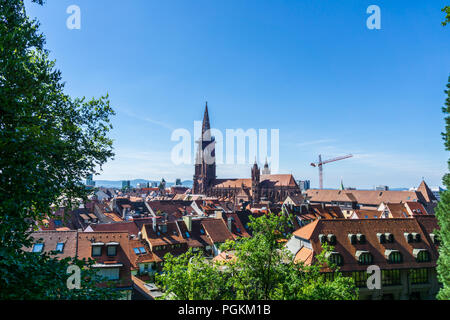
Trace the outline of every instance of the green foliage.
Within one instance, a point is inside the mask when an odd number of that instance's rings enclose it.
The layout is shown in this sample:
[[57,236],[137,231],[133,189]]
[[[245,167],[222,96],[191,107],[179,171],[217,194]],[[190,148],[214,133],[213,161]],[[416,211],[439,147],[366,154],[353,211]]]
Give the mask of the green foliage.
[[328,263],[324,255],[333,248],[325,247],[318,256],[318,262],[310,266],[294,263],[292,255],[284,248],[287,239],[291,236],[286,233],[290,216],[284,213],[280,214],[270,213],[257,218],[250,217],[249,227],[253,229],[253,237],[240,239],[236,241],[227,241],[221,246],[221,250],[227,250],[237,258],[221,264],[213,264],[206,261],[199,255],[194,256],[190,253],[174,258],[170,256],[165,262],[162,275],[158,276],[160,286],[165,290],[165,298],[170,297],[176,299],[231,299],[251,300],[322,299],[356,299],[358,295],[353,279],[341,275],[335,266],[329,266],[332,270],[333,277],[325,277],[320,271]]
[[[450,174],[448,173],[443,177],[443,182],[447,189],[440,194],[440,201],[435,211],[440,229],[438,233],[440,239],[438,264],[437,268],[439,281],[443,283],[443,287],[438,294],[437,298],[448,300],[450,299],[450,213]],[[445,105],[442,110],[447,116],[445,117],[446,127],[446,131],[442,134],[446,150],[450,151],[450,75],[449,77],[447,86],[447,90],[443,91],[447,94]],[[450,170],[450,158],[447,164]]]
[[[96,167],[105,163],[112,155],[112,141],[105,136],[112,127],[109,117],[114,114],[107,95],[98,99],[72,98],[65,94],[60,71],[55,69],[55,62],[48,59],[48,52],[44,49],[45,37],[38,31],[39,23],[27,17],[23,0],[0,0],[0,217],[0,270],[0,284],[2,298],[54,298],[58,296],[50,292],[61,292],[61,284],[54,281],[48,283],[32,281],[48,280],[49,265],[60,273],[67,263],[61,263],[61,268],[57,267],[57,261],[45,255],[39,258],[23,253],[22,248],[30,245],[29,234],[34,224],[51,215],[51,206],[60,203],[63,198],[66,206],[70,208],[76,198],[86,198],[87,191],[81,180],[94,172]],[[37,275],[29,275],[30,282],[17,282],[25,273],[14,273],[25,268],[31,268]],[[32,0],[38,4],[43,4],[43,0]],[[16,283],[14,292],[11,283]],[[62,275],[53,279],[61,279]]]
[[[20,254],[5,257],[0,264],[0,273],[3,275],[0,279],[0,300],[8,299],[19,300],[90,300],[119,299],[121,296],[120,292],[112,288],[112,284],[107,282],[105,278],[103,278],[91,267],[94,262],[92,259],[88,261],[71,258],[67,258],[59,260],[47,253],[42,254],[27,252],[21,252]],[[77,265],[81,270],[80,280],[81,278],[80,289],[68,289],[66,284],[70,274],[67,274],[67,269],[69,265]],[[105,283],[101,287],[96,284]]]
[[443,26],[446,26],[449,22],[450,24],[450,6],[446,6],[440,10],[446,14],[445,20],[442,23]]
[[164,260],[163,274],[155,274],[156,283],[165,290],[162,299],[189,300],[215,300],[223,298],[226,294],[226,281],[226,274],[220,271],[219,267],[205,260],[200,253],[194,254],[191,249],[187,252],[175,258],[169,253],[165,255]]

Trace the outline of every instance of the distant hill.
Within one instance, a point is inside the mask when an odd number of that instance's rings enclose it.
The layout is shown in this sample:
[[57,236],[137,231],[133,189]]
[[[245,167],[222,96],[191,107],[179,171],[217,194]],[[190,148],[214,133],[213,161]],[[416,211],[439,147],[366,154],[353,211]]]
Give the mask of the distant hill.
[[[121,188],[122,186],[122,180],[93,180],[95,181],[95,185],[96,187],[117,188]],[[135,180],[130,180],[130,185],[133,187],[137,187],[137,184],[150,182],[154,184],[159,185],[160,181],[155,181],[143,179],[133,179]],[[186,181],[182,181],[182,185],[191,188],[194,181],[190,180],[184,180]],[[166,182],[166,186],[169,187],[175,185],[175,182]]]

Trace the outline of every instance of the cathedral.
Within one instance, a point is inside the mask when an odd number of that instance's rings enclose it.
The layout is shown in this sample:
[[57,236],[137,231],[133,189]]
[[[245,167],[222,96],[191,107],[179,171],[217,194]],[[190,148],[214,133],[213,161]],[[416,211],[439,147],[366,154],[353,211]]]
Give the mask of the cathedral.
[[210,133],[210,123],[207,103],[206,105],[202,125],[202,135],[197,142],[197,149],[195,167],[195,171],[193,179],[193,193],[206,195],[229,200],[237,204],[244,202],[260,203],[262,201],[274,203],[284,201],[287,196],[299,195],[301,192],[297,183],[291,174],[271,174],[267,159],[262,172],[256,162],[251,169],[251,178],[243,179],[232,178],[230,179],[217,179],[216,174],[215,151],[215,139]]

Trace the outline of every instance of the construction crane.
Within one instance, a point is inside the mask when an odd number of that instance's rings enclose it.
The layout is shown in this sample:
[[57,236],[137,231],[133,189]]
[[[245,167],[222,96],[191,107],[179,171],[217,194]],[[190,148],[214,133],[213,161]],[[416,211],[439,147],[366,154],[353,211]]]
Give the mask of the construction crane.
[[349,158],[354,156],[351,154],[343,156],[342,156],[330,159],[323,161],[321,155],[319,155],[319,161],[314,163],[311,163],[311,166],[315,167],[317,166],[319,170],[319,181],[320,189],[323,189],[323,165],[328,163],[337,161]]

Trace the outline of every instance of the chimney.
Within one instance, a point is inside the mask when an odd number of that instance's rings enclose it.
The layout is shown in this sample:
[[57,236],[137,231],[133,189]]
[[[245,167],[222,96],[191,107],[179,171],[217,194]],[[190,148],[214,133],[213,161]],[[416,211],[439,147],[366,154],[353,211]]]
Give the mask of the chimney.
[[232,228],[232,222],[233,218],[232,217],[228,217],[227,221],[227,225],[230,232],[231,232]]
[[153,231],[156,232],[156,217],[152,217],[152,221]]
[[217,219],[223,219],[223,215],[222,211],[216,211],[215,216]]
[[192,230],[192,216],[183,216],[183,220],[186,225],[189,232],[193,231]]
[[141,240],[142,240],[142,234],[140,230],[138,233],[138,239]]

